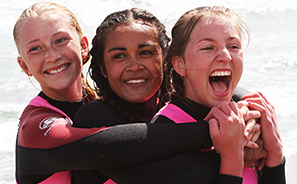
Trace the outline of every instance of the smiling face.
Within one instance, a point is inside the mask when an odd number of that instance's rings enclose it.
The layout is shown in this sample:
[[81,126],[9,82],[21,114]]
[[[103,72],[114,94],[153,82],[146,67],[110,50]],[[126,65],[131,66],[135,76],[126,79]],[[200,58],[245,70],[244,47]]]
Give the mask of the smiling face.
[[220,101],[230,101],[233,93],[241,77],[243,68],[243,54],[240,36],[233,21],[227,17],[221,16],[211,16],[201,20],[197,23],[192,32],[183,56],[176,56],[172,59],[174,68],[183,78],[185,86],[185,96],[190,99],[207,106],[210,107],[216,106]]
[[121,98],[126,101],[133,103],[139,103],[147,101],[150,98],[157,92],[161,85],[163,79],[162,60],[162,51],[156,39],[156,30],[149,26],[133,22],[127,25],[122,25],[118,27],[107,36],[104,52],[105,72],[102,69],[102,74],[107,77],[111,89]]
[[57,100],[64,100],[71,101],[74,99],[65,99],[60,95],[64,92],[69,94],[66,95],[72,98],[71,93],[79,92],[81,96],[81,83],[82,55],[86,54],[88,46],[87,40],[85,37],[81,38],[75,29],[73,29],[63,16],[52,12],[45,12],[42,16],[34,18],[29,18],[24,21],[20,29],[20,33],[18,46],[20,54],[18,61],[23,70],[30,76],[33,75],[40,84],[43,92],[50,97]]

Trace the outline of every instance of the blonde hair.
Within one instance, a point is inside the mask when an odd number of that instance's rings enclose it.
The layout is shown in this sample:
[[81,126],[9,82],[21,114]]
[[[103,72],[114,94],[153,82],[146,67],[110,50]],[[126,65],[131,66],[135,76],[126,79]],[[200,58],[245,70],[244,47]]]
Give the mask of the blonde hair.
[[48,11],[51,11],[62,15],[66,15],[64,17],[68,19],[70,25],[76,30],[79,35],[80,36],[84,35],[81,27],[76,17],[70,10],[63,6],[55,3],[47,2],[40,2],[36,3],[24,10],[20,17],[18,19],[15,25],[13,31],[13,35],[16,46],[19,42],[20,30],[22,26],[24,21],[31,18],[35,18],[40,16],[44,13]]

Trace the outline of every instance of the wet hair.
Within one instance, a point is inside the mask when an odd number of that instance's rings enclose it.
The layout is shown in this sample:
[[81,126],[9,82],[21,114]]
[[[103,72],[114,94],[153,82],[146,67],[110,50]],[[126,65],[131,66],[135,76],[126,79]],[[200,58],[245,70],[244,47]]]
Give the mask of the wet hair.
[[[52,12],[63,16],[76,31],[81,38],[83,35],[83,31],[76,16],[68,9],[64,6],[55,3],[47,2],[38,2],[29,7],[24,10],[20,16],[15,24],[13,31],[13,35],[16,46],[19,52],[19,43],[20,35],[22,27],[27,20],[34,18],[40,17],[46,12]],[[90,100],[96,99],[97,97],[96,93],[91,89],[89,85],[84,78],[82,73],[82,84],[85,96],[86,94]],[[90,55],[88,52],[88,55],[83,59],[82,63],[85,64],[90,60]]]
[[238,15],[233,11],[229,9],[222,6],[214,6],[210,7],[208,6],[206,7],[200,7],[189,11],[182,15],[175,24],[171,31],[172,37],[172,42],[168,50],[167,54],[164,61],[165,66],[165,70],[164,81],[171,85],[167,85],[167,90],[178,96],[182,97],[186,96],[185,95],[184,85],[182,77],[174,70],[172,63],[172,58],[175,56],[180,56],[182,57],[188,44],[191,34],[195,26],[198,22],[206,19],[212,16],[222,16],[230,18],[234,23],[241,39],[245,35],[249,36],[248,34],[249,32],[247,27]]
[[[162,50],[163,57],[165,56],[170,39],[167,37],[165,26],[152,14],[148,11],[136,8],[132,8],[131,10],[127,9],[122,11],[115,12],[107,16],[101,24],[96,30],[96,34],[92,41],[93,46],[90,52],[92,56],[91,63],[89,71],[91,77],[95,82],[97,87],[97,91],[99,95],[103,98],[105,102],[109,104],[124,116],[128,121],[133,122],[139,121],[142,119],[140,117],[136,117],[134,113],[125,105],[127,102],[122,99],[115,94],[112,90],[109,84],[108,79],[103,76],[101,72],[100,66],[106,74],[106,70],[104,60],[104,50],[105,48],[107,35],[114,31],[118,27],[122,25],[127,25],[135,21],[138,23],[144,24],[153,28],[156,30],[156,39]],[[162,93],[166,91],[163,85],[165,84],[163,80],[163,82],[160,89]]]

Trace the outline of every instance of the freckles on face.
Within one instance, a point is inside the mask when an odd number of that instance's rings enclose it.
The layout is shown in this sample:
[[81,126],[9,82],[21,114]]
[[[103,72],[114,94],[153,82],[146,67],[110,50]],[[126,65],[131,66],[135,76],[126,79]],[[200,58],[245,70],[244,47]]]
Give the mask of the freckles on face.
[[111,89],[121,98],[132,103],[139,103],[144,102],[153,96],[158,90],[161,85],[163,79],[162,60],[162,50],[156,39],[156,30],[149,26],[144,25],[141,23],[134,22],[127,25],[122,25],[118,27],[107,36],[106,42],[106,46],[104,50],[104,58],[106,73]]
[[[23,24],[20,30],[20,37],[18,46],[23,63],[25,64],[36,79],[40,84],[43,90],[47,95],[52,93],[59,94],[57,91],[71,89],[75,83],[80,83],[80,76],[82,64],[82,58],[81,54],[82,52],[81,39],[77,32],[69,24],[64,17],[58,14],[47,12],[36,18],[28,18]],[[51,97],[56,99],[59,97]],[[78,84],[78,88],[80,88]]]
[[186,74],[184,78],[186,97],[209,107],[213,107],[222,101],[230,101],[233,93],[238,83],[242,73],[243,67],[243,54],[241,46],[241,40],[239,34],[233,21],[226,17],[211,16],[197,23],[191,34],[189,42],[184,53],[184,57],[186,69]]

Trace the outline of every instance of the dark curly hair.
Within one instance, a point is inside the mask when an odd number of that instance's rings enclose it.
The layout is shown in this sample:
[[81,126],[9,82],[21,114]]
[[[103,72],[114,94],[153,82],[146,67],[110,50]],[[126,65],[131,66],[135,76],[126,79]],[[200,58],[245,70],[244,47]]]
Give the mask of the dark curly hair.
[[[122,99],[115,94],[110,87],[108,79],[104,77],[101,73],[100,66],[104,71],[106,70],[104,60],[104,50],[106,42],[106,36],[118,27],[124,24],[128,24],[134,21],[138,21],[144,24],[152,27],[157,30],[156,38],[162,50],[163,57],[165,56],[170,39],[167,37],[165,26],[152,14],[148,11],[136,8],[130,10],[126,10],[115,12],[106,17],[99,27],[97,28],[95,36],[92,41],[93,46],[90,52],[92,56],[91,63],[89,70],[92,79],[95,81],[97,89],[97,93],[102,97],[104,101],[110,105],[123,115],[128,121],[132,122],[136,122],[142,120],[136,116],[126,104],[128,103]],[[164,80],[160,89],[160,96],[166,93]]]

